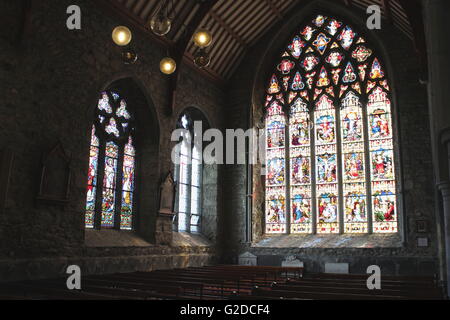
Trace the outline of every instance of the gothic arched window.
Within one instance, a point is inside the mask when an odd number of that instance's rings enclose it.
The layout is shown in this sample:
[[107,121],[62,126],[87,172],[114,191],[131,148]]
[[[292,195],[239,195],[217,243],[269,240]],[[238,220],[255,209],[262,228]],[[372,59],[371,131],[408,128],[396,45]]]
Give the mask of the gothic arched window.
[[199,233],[200,229],[202,205],[202,172],[203,170],[200,147],[194,144],[194,122],[189,112],[186,112],[181,115],[177,125],[177,129],[184,129],[184,133],[182,138],[182,142],[177,146],[177,156],[178,160],[175,166],[175,178],[177,185],[177,189],[175,209],[177,213],[174,226],[175,231],[184,232]]
[[134,130],[134,119],[127,105],[126,100],[114,91],[106,91],[101,93],[95,114],[95,119],[92,128],[88,178],[85,223],[87,229],[113,228],[124,230],[133,230],[134,202],[135,161]]
[[391,110],[391,98],[390,87],[381,60],[363,36],[359,34],[350,26],[335,18],[320,15],[302,27],[283,51],[275,73],[271,76],[265,105],[266,139],[266,194],[265,225],[267,234],[290,233],[294,234],[385,233],[394,233],[398,232],[397,198]]

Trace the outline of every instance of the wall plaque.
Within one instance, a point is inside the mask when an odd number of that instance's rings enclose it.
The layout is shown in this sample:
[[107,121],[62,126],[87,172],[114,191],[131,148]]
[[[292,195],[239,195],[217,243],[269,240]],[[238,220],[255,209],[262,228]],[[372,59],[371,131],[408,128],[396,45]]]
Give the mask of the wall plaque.
[[70,160],[63,148],[62,144],[59,141],[53,149],[43,156],[39,193],[37,197],[38,202],[59,205],[65,205],[69,200],[69,190],[71,177]]

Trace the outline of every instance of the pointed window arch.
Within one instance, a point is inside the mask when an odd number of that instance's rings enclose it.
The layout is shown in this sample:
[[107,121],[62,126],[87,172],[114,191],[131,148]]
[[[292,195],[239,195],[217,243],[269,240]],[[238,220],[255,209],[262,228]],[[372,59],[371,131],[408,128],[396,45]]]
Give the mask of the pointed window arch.
[[398,192],[395,170],[395,157],[392,125],[390,85],[381,61],[362,35],[358,34],[352,26],[332,17],[319,15],[303,26],[283,51],[277,64],[275,72],[270,78],[265,106],[266,141],[265,234],[335,234],[398,233],[397,196]]
[[87,198],[85,220],[85,226],[89,229],[112,228],[124,230],[133,230],[133,222],[134,210],[136,152],[134,142],[134,119],[128,107],[125,99],[116,91],[106,91],[101,93],[96,110],[94,123],[92,127],[87,190]]
[[202,151],[194,142],[194,121],[199,121],[200,117],[196,120],[191,111],[188,110],[182,113],[177,124],[177,129],[184,129],[182,141],[177,147],[177,153],[178,163],[175,167],[175,180],[177,184],[177,189],[175,205],[175,210],[177,214],[174,220],[174,230],[180,232],[201,233],[202,204],[203,190],[203,178]]

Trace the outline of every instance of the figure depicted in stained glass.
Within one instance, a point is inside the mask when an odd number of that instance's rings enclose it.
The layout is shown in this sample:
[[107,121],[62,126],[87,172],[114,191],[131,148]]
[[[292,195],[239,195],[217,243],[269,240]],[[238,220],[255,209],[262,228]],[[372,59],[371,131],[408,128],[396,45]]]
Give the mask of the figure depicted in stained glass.
[[344,58],[343,55],[338,52],[333,52],[332,51],[325,61],[335,67],[338,67]]
[[334,36],[337,32],[338,30],[342,25],[342,23],[337,21],[338,20],[332,19],[329,23],[327,27],[328,32],[332,35]]
[[327,37],[324,33],[320,33],[317,38],[312,44],[316,47],[320,54],[323,55],[323,54],[327,48],[328,44],[331,40],[331,38]]
[[317,86],[320,87],[328,86],[330,83],[330,82],[327,71],[326,71],[325,67],[322,67],[321,72],[320,70],[319,78],[317,82]]
[[364,194],[358,193],[348,193],[345,198],[345,212],[346,222],[367,222],[366,211],[366,198]]
[[304,117],[296,117],[291,125],[291,145],[294,146],[309,145],[309,121]]
[[90,158],[88,172],[88,198],[91,197],[95,196],[93,191],[96,184],[97,173],[98,161],[98,148],[92,147],[91,146],[90,154]]
[[112,113],[112,109],[109,103],[109,98],[107,93],[105,92],[103,93],[102,94],[102,98],[99,100],[98,107],[99,110],[102,110],[108,113]]
[[388,114],[386,114],[385,110],[381,109],[378,109],[374,111],[370,117],[371,123],[370,122],[371,130],[371,138],[375,139],[386,138],[390,137],[391,135],[390,126],[388,118]]
[[115,199],[114,190],[112,189],[104,189],[103,192],[102,213],[102,226],[108,227],[112,227],[114,224]]
[[107,133],[115,135],[117,137],[121,136],[120,135],[120,133],[117,127],[117,124],[115,119],[113,118],[111,118],[108,126],[106,126],[105,130]]
[[342,123],[343,129],[342,127],[343,134],[343,140],[346,142],[358,141],[362,140],[363,136],[362,129],[362,120],[359,113],[355,111],[351,111],[347,113],[346,113],[343,119],[342,118],[343,124]]
[[319,219],[319,223],[329,223],[336,222],[337,220],[337,197],[333,194],[322,194],[319,198],[318,210],[319,214],[318,213]]
[[336,182],[337,176],[337,171],[336,154],[325,154],[317,157],[317,183],[332,183]]
[[298,59],[302,53],[302,48],[306,47],[305,46],[305,43],[299,38],[301,37],[296,36],[288,47],[288,49],[294,58]]
[[280,92],[280,89],[277,78],[275,75],[273,75],[270,82],[270,86],[268,90],[268,93],[271,94],[275,94]]
[[392,150],[388,150],[380,149],[380,150],[372,152],[372,163],[373,171],[372,175],[374,180],[382,180],[386,179],[389,180],[394,178],[393,167],[393,161]]
[[284,123],[279,120],[275,119],[268,124],[267,139],[267,147],[270,148],[279,148],[284,146],[285,145],[284,132]]
[[387,222],[395,220],[395,195],[390,191],[379,191],[374,194],[373,203],[373,208],[375,217],[377,222]]
[[268,160],[268,171],[266,175],[268,184],[271,185],[277,185],[284,184],[285,180],[285,164],[284,159],[277,158],[273,158],[273,159]]
[[116,115],[120,117],[122,117],[128,120],[131,117],[129,113],[126,109],[127,108],[125,100],[121,100],[120,105],[117,111],[116,110]]
[[292,213],[293,219],[295,224],[305,223],[309,223],[311,218],[311,210],[310,199],[309,199],[304,195],[295,195],[293,199],[292,200]]
[[346,26],[342,31],[338,38],[337,38],[340,42],[341,40],[341,45],[344,49],[348,50],[351,46],[356,35],[356,33],[348,26]]
[[289,74],[292,69],[293,69],[295,65],[292,61],[288,60],[283,60],[278,66],[278,70],[280,71],[284,74]]
[[[124,179],[123,184],[123,189],[129,191],[133,190],[133,184],[134,168],[130,167],[126,166],[128,167],[124,167],[123,178]],[[132,161],[131,159],[130,161]]]
[[377,58],[375,58],[373,63],[371,72],[370,73],[370,78],[373,79],[383,78],[384,76],[384,72]]
[[335,140],[335,120],[333,116],[331,115],[322,115],[324,116],[320,116],[317,120],[316,126],[317,138],[318,143],[326,144],[327,143],[333,143]]
[[104,183],[104,187],[109,188],[113,188],[115,187],[115,183],[116,165],[115,160],[111,158],[106,158],[105,170]]
[[313,35],[316,30],[309,26],[308,26],[304,28],[304,29],[301,33],[301,34],[305,39],[307,41],[311,40],[311,39]]
[[268,202],[269,208],[268,212],[267,213],[267,220],[265,220],[269,223],[285,223],[286,221],[285,210],[285,198],[281,195],[277,197],[275,196],[270,197]]
[[299,156],[301,157],[295,158],[293,159],[291,164],[292,178],[292,184],[301,184],[310,183],[310,164],[309,157],[305,157]]
[[365,175],[363,154],[361,153],[352,153],[350,154],[346,154],[344,157],[344,168],[345,180],[348,181],[360,181],[365,179]]
[[320,61],[318,58],[313,55],[309,55],[305,57],[305,58],[302,62],[301,66],[307,71],[310,71],[315,68],[315,67]]
[[321,27],[325,22],[327,18],[326,17],[322,15],[318,15],[313,21],[313,22],[317,27]]

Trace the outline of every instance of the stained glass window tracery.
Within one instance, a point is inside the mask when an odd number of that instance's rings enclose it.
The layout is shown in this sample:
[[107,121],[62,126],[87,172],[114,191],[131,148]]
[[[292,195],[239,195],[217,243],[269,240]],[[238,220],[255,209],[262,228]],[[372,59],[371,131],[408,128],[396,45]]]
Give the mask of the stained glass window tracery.
[[114,228],[125,230],[132,230],[133,226],[135,184],[135,158],[136,154],[133,137],[134,133],[134,121],[131,113],[127,106],[125,99],[122,99],[119,93],[112,91],[106,91],[101,93],[97,107],[95,119],[92,129],[88,175],[87,198],[85,220],[85,225],[87,229]]
[[319,15],[303,26],[283,52],[276,71],[270,78],[265,107],[266,142],[265,217],[265,233],[270,234],[337,234],[398,233],[397,186],[395,172],[395,158],[391,110],[390,86],[381,59],[360,34],[342,20],[323,15]]

